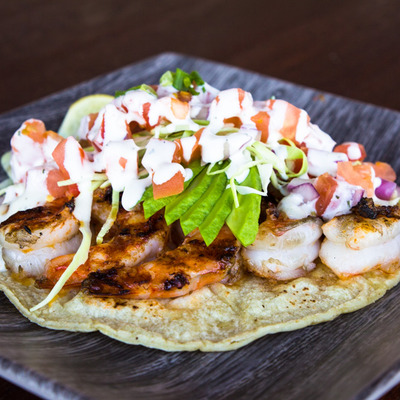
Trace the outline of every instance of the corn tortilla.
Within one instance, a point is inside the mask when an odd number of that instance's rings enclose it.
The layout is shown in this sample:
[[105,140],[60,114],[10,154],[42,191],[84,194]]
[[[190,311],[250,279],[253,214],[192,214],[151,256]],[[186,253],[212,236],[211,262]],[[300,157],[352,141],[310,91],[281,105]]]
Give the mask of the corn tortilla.
[[24,284],[12,278],[8,272],[0,273],[0,288],[23,315],[33,322],[47,328],[83,332],[99,331],[108,336],[129,344],[138,344],[167,351],[224,351],[237,349],[267,334],[294,330],[333,319],[339,315],[357,310],[372,303],[381,297],[400,281],[400,268],[391,274],[377,270],[343,280],[339,279],[326,267],[319,263],[316,269],[304,277],[286,282],[279,282],[261,278],[248,274],[233,285],[214,284],[179,298],[156,300],[138,300],[89,296],[83,291],[64,291],[48,306],[31,313],[29,309],[44,299],[48,291]]

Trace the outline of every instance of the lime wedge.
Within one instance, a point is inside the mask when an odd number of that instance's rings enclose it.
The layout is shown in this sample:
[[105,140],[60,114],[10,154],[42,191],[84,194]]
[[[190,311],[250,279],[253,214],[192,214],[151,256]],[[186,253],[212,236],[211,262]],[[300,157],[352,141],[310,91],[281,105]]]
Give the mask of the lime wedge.
[[0,162],[3,169],[7,174],[9,178],[10,177],[11,179],[11,168],[10,164],[11,158],[11,151],[8,151],[1,156],[1,160]]
[[58,131],[59,134],[64,137],[72,136],[76,137],[80,124],[82,118],[92,113],[96,113],[100,111],[104,106],[111,102],[114,98],[113,96],[105,94],[96,94],[92,95],[86,96],[74,102],[69,108],[64,118]]

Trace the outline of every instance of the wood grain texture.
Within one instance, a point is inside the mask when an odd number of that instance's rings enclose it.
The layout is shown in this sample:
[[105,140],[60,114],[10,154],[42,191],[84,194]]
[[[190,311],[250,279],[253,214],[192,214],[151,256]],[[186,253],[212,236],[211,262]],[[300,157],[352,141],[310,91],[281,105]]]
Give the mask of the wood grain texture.
[[[400,286],[390,291],[384,298],[356,313],[344,315],[333,321],[298,331],[267,336],[237,351],[222,353],[169,353],[120,343],[96,333],[84,334],[45,330],[25,320],[2,295],[0,303],[0,369],[3,376],[45,398],[76,399],[173,399],[240,398],[307,399],[322,398],[327,399],[376,398],[397,382],[389,379],[400,370],[398,350],[400,343],[400,336],[392,334],[400,329],[400,312],[397,299],[400,292]],[[180,67],[188,70],[197,69],[209,83],[220,88],[239,86],[252,92],[255,99],[264,99],[274,95],[308,110],[312,120],[339,142],[350,139],[359,141],[365,145],[370,159],[379,159],[390,163],[400,172],[399,144],[400,114],[392,111],[348,100],[220,64],[173,54],[167,53],[111,73],[0,116],[0,147],[5,149],[10,136],[25,118],[36,117],[44,120],[49,129],[57,129],[69,104],[81,96],[96,92],[113,93],[115,89],[130,87],[145,82],[156,82],[163,71]],[[378,138],[380,145],[375,147]]]

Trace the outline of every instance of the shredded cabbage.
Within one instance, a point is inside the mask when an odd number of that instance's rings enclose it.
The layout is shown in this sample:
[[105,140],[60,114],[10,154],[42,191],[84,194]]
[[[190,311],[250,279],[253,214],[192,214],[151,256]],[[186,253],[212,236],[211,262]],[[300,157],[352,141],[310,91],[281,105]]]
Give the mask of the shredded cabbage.
[[106,235],[113,225],[117,217],[119,206],[120,192],[113,190],[112,193],[112,202],[111,209],[106,221],[102,227],[96,238],[96,244],[101,244],[103,241],[104,236]]
[[45,299],[41,302],[35,306],[30,309],[30,312],[33,312],[37,310],[50,303],[57,295],[63,287],[72,274],[76,271],[79,266],[85,263],[88,258],[89,251],[91,243],[91,239],[92,235],[90,228],[90,224],[86,223],[81,223],[80,231],[83,236],[81,244],[72,261]]

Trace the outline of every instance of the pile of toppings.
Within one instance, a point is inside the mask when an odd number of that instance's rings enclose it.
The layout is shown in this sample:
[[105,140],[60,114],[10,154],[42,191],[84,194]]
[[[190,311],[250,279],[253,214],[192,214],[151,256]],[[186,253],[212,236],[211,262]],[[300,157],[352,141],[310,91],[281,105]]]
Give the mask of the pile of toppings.
[[398,204],[399,196],[395,173],[389,164],[365,162],[366,152],[361,144],[350,142],[336,146],[331,137],[312,124],[306,112],[283,100],[254,101],[251,94],[239,88],[220,91],[205,83],[197,72],[187,73],[177,68],[176,72],[167,71],[161,78],[159,85],[148,86],[144,84],[116,94],[115,99],[98,112],[84,118],[76,135],[64,138],[51,131],[47,131],[43,122],[33,119],[25,121],[12,137],[9,170],[11,184],[3,189],[4,199],[0,209],[2,222],[16,212],[41,205],[56,198],[75,198],[75,217],[80,220],[87,249],[90,242],[90,216],[93,190],[111,185],[113,192],[113,206],[107,222],[96,239],[99,244],[115,219],[119,206],[129,211],[142,202],[146,219],[164,207],[167,224],[179,220],[185,235],[198,227],[207,245],[212,243],[225,222],[244,246],[251,244],[257,235],[261,196],[271,196],[279,201],[278,208],[293,220],[318,215],[326,220],[348,212],[364,197],[372,198],[375,203],[386,205]]

